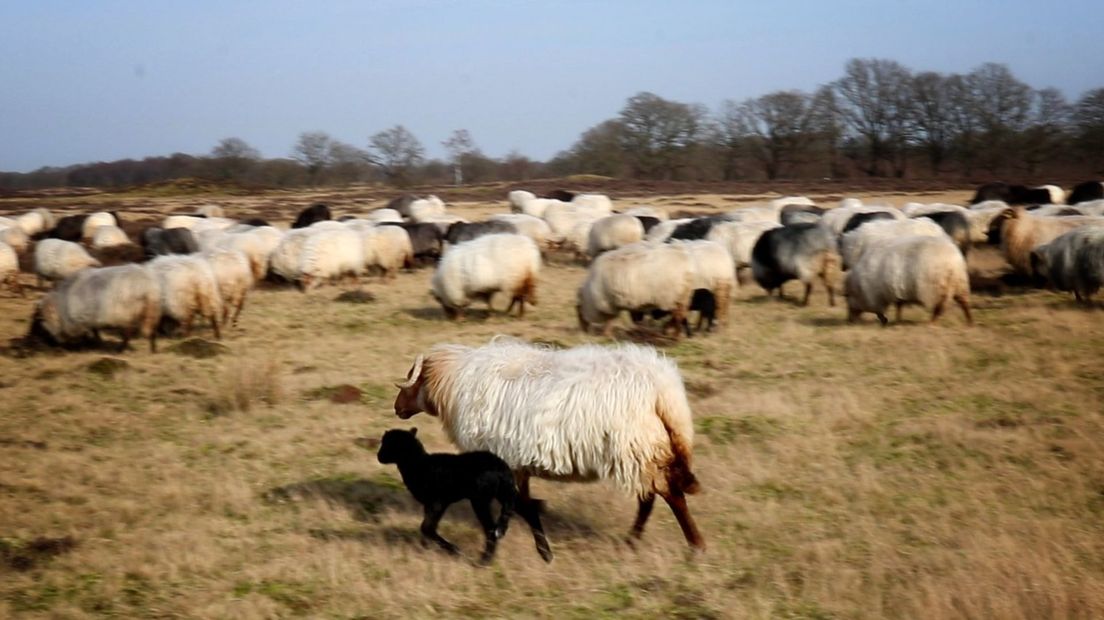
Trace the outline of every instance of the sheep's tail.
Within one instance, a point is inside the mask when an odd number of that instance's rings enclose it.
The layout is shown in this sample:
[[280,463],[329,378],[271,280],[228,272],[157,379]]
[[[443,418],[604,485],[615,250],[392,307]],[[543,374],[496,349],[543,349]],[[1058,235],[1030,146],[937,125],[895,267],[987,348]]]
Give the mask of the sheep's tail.
[[685,423],[672,409],[666,399],[661,397],[656,403],[656,413],[664,427],[669,437],[672,454],[672,459],[666,468],[667,484],[671,492],[681,492],[687,494],[694,494],[700,491],[700,484],[691,470],[692,446],[692,435],[688,435],[681,427],[690,421],[687,414]]

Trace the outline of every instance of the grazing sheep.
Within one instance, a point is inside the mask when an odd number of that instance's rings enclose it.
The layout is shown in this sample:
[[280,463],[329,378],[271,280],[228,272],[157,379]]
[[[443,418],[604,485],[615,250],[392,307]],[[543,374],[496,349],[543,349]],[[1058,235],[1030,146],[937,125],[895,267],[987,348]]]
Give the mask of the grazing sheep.
[[671,313],[672,319],[667,327],[673,327],[677,336],[679,326],[685,323],[694,280],[692,259],[683,244],[656,244],[641,242],[604,253],[591,263],[584,281],[578,290],[576,309],[580,327],[584,332],[589,332],[591,326],[601,326],[603,335],[612,337],[612,322],[622,310],[637,311],[663,310]]
[[389,226],[381,226],[369,230],[361,231],[361,237],[363,246],[365,268],[377,268],[386,279],[393,279],[400,268],[413,268],[415,255],[413,245],[407,230],[401,227]]
[[46,238],[51,238],[74,242],[79,242],[82,238],[85,221],[90,217],[86,214],[65,216],[56,221],[56,225],[46,233]]
[[345,228],[336,230],[325,229],[315,232],[309,236],[304,244],[300,255],[296,281],[304,293],[327,281],[331,282],[346,276],[355,278],[363,273],[365,266],[365,249],[361,231]]
[[641,241],[644,236],[644,227],[636,216],[625,214],[607,216],[597,220],[589,227],[586,249],[587,256],[594,258],[603,252]]
[[404,194],[389,201],[384,208],[398,212],[401,217],[410,217],[409,205],[419,198],[417,196],[410,194]]
[[970,204],[974,204],[995,200],[1002,201],[1010,205],[1034,205],[1063,202],[1064,193],[1059,187],[1051,185],[1031,188],[1021,185],[1011,185],[1000,182],[986,183],[978,188]]
[[233,309],[232,322],[236,326],[247,296],[248,292],[254,285],[254,272],[248,258],[245,253],[232,249],[215,249],[205,253],[204,257],[209,264],[215,279],[222,302],[222,312],[221,323],[225,326],[231,318],[230,314]]
[[22,228],[15,224],[5,227],[0,227],[0,243],[4,243],[12,247],[16,252],[21,253],[25,252],[29,246],[31,240],[27,233]]
[[119,227],[111,225],[105,225],[97,228],[94,233],[92,238],[91,245],[94,249],[100,249],[120,246],[129,244],[130,241],[125,232]]
[[537,217],[519,213],[499,214],[491,216],[490,220],[510,223],[518,233],[527,236],[533,240],[543,252],[549,249],[551,230],[547,223],[542,219]]
[[23,231],[28,236],[34,236],[39,234],[52,228],[55,223],[55,219],[51,212],[44,208],[37,208],[29,212],[22,214],[15,218],[15,222]]
[[588,209],[601,215],[607,215],[611,214],[613,210],[613,206],[612,202],[608,196],[600,194],[577,194],[569,200],[573,204],[581,208]]
[[554,205],[558,206],[569,205],[570,201],[563,201],[547,198],[528,197],[533,195],[526,192],[529,196],[520,195],[516,196],[511,196],[511,212],[524,214],[543,218],[548,207]]
[[724,245],[713,241],[703,240],[673,242],[686,250],[691,258],[691,289],[696,290],[707,290],[713,294],[715,309],[715,317],[722,325],[727,321],[731,298],[737,286],[732,256]]
[[12,292],[24,296],[23,290],[19,282],[19,268],[18,257],[15,251],[10,245],[0,242],[0,283],[5,284]]
[[[425,514],[420,530],[425,538],[435,542],[447,552],[456,556],[460,550],[437,533],[437,526],[449,506],[461,500],[468,499],[484,531],[485,545],[480,563],[487,564],[493,559],[497,543],[506,533],[510,517],[518,498],[518,493],[512,471],[506,462],[489,451],[476,451],[459,454],[427,453],[416,436],[417,428],[406,430],[390,430],[384,433],[377,455],[379,463],[397,465],[404,484],[418,502],[423,506]],[[492,500],[497,500],[502,508],[497,522],[492,518],[491,505]]]
[[500,456],[516,473],[520,495],[517,510],[531,526],[539,553],[549,562],[553,556],[540,523],[538,503],[530,497],[529,480],[531,476],[561,481],[609,480],[638,499],[638,513],[630,532],[630,543],[640,539],[658,493],[670,505],[690,546],[703,551],[706,545],[687,508],[685,495],[698,492],[699,484],[691,469],[694,430],[682,378],[675,362],[658,354],[653,348],[633,345],[606,347],[587,345],[565,350],[555,350],[498,337],[485,346],[438,345],[416,359],[405,383],[399,384],[394,413],[403,420],[423,411],[439,419],[452,442],[462,450],[488,450]]
[[291,227],[291,228],[296,229],[309,227],[317,222],[323,221],[332,220],[332,214],[329,206],[323,203],[316,203],[300,211]]
[[65,279],[84,269],[100,266],[100,262],[94,258],[79,244],[58,239],[43,239],[36,244],[34,250],[34,267],[36,275],[42,280],[56,281]]
[[1098,181],[1086,181],[1074,186],[1067,198],[1067,204],[1076,205],[1085,202],[1104,199],[1104,182]]
[[232,250],[242,252],[247,259],[252,273],[255,280],[263,279],[268,270],[269,258],[284,235],[277,229],[267,226],[262,227],[250,227],[239,232],[216,233],[215,239],[204,249],[208,251],[219,250]]
[[646,235],[645,239],[650,242],[662,243],[668,240],[673,232],[681,225],[690,222],[694,218],[679,218],[677,219],[670,219],[659,223],[650,229]]
[[991,221],[989,240],[991,244],[999,244],[1006,259],[1017,274],[1026,276],[1031,275],[1031,251],[1068,231],[1078,227],[1103,222],[1104,218],[1085,216],[1035,217],[1022,207],[1012,207],[1005,210]]
[[308,228],[290,230],[283,235],[280,241],[275,248],[269,258],[269,273],[287,282],[298,282],[299,274],[300,259],[304,246],[309,238],[318,231]]
[[95,231],[101,226],[118,226],[119,222],[115,214],[101,211],[91,214],[83,221],[82,228],[82,239],[91,239],[94,235]]
[[928,218],[919,218],[902,220],[881,220],[872,222],[846,233],[839,238],[839,250],[843,269],[848,269],[856,263],[867,249],[885,240],[912,235],[932,236],[939,237],[945,235],[944,229]]
[[[557,203],[549,205],[544,211],[543,219],[547,222],[552,233],[551,241],[555,243],[564,243],[572,231],[578,228],[580,223],[591,223],[605,215],[587,208],[582,208],[570,203]],[[585,252],[587,238],[584,234],[581,239],[581,243],[577,248]]]
[[154,275],[160,288],[161,327],[167,331],[171,330],[175,323],[180,325],[185,336],[189,334],[196,316],[209,320],[216,339],[221,339],[219,317],[224,309],[216,278],[210,264],[200,255],[168,255],[156,257],[144,265]]
[[896,221],[896,219],[891,213],[884,211],[874,211],[870,212],[857,213],[851,216],[841,231],[842,236],[858,228],[867,223],[882,220],[892,220]]
[[175,254],[191,254],[199,251],[199,245],[193,233],[188,228],[178,228],[164,229],[157,227],[151,227],[144,230],[141,235],[139,241],[145,252],[147,258],[152,258],[156,256]]
[[377,223],[388,222],[401,222],[403,221],[401,213],[395,209],[385,208],[370,211],[365,217],[366,220]]
[[752,273],[757,283],[767,291],[768,296],[777,288],[780,300],[783,296],[782,285],[792,279],[797,279],[806,286],[802,305],[807,305],[811,293],[813,280],[818,277],[825,286],[830,306],[834,306],[834,292],[828,281],[828,272],[838,261],[835,238],[830,231],[819,225],[808,224],[797,225],[775,228],[763,232],[752,250]]
[[419,199],[412,202],[408,207],[409,217],[415,223],[423,222],[440,221],[446,214],[446,207],[443,201],[433,194],[425,199]]
[[760,221],[756,222],[722,222],[714,225],[705,239],[719,243],[727,249],[732,257],[735,270],[739,277],[742,270],[750,269],[752,251],[757,241],[764,231],[779,227],[779,223]]
[[1074,292],[1077,301],[1092,304],[1091,298],[1104,283],[1104,224],[1085,226],[1071,230],[1059,236],[1048,243],[1037,247],[1031,253],[1032,268],[1036,274],[1048,280],[1057,290]]
[[451,246],[489,234],[508,233],[517,233],[518,231],[512,224],[498,220],[491,220],[484,222],[458,222],[450,225],[445,235],[445,241]]
[[444,235],[437,225],[426,223],[399,223],[383,222],[380,227],[393,226],[402,228],[407,234],[412,247],[413,254],[416,261],[425,264],[435,264],[442,251]]
[[541,267],[541,256],[536,244],[528,237],[517,234],[492,234],[456,246],[445,253],[438,265],[431,282],[433,296],[441,305],[447,317],[451,319],[461,319],[463,310],[475,299],[483,299],[492,310],[492,295],[502,292],[511,301],[505,311],[507,315],[517,303],[519,317],[524,317],[525,302],[536,305],[536,286]]
[[964,256],[967,256],[972,244],[971,225],[964,213],[955,211],[935,211],[917,217],[927,218],[938,224],[957,246]]
[[714,225],[726,221],[732,221],[723,216],[710,216],[695,218],[677,226],[672,232],[667,240],[696,240],[705,239]]
[[969,302],[970,288],[965,258],[951,240],[944,235],[939,237],[921,236],[907,236],[885,241],[866,251],[845,278],[849,322],[856,322],[864,312],[873,312],[884,327],[888,322],[885,312],[890,304],[896,305],[896,320],[900,323],[902,306],[911,303],[919,304],[931,311],[932,323],[937,320],[951,299],[962,308],[967,323],[972,324]]
[[78,344],[90,337],[99,342],[101,330],[117,330],[121,338],[120,351],[127,348],[132,337],[137,336],[148,338],[151,352],[156,352],[156,327],[161,315],[160,299],[161,293],[156,279],[143,267],[134,264],[114,267],[87,269],[66,280],[55,290],[43,296],[36,306],[32,319],[31,334],[57,345]]
[[225,214],[223,208],[216,204],[205,204],[197,207],[195,211],[195,215],[210,218],[225,218]]
[[733,210],[722,216],[716,216],[720,219],[731,221],[737,221],[748,222],[759,221],[776,223],[780,223],[780,210],[769,206],[767,207],[745,207]]
[[1098,200],[1086,201],[1079,203],[1076,207],[1072,207],[1084,215],[1099,216],[1104,216],[1104,199]]

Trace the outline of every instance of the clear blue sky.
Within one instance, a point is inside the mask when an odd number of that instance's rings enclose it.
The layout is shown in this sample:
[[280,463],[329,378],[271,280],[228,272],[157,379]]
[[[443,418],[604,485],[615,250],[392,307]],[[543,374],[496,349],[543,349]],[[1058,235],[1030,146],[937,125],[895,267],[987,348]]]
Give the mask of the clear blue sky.
[[1104,63],[1100,45],[1104,14],[1102,0],[1049,2],[964,0],[959,2],[861,1],[674,2],[382,1],[190,1],[4,0],[0,5],[0,170],[26,171],[42,166],[184,152],[202,155],[223,137],[240,136],[269,157],[286,156],[300,131],[319,130],[363,148],[370,134],[400,122],[413,131],[434,156],[452,129],[467,128],[487,155],[500,156],[514,148],[541,160],[570,145],[583,130],[617,113],[626,98],[642,90],[716,109],[720,102],[791,88],[808,90],[838,77],[850,57],[890,57],[914,69],[964,72],[985,61],[1006,62],[1017,76],[1035,87],[1055,86],[1073,99],[1089,88],[1104,86]]

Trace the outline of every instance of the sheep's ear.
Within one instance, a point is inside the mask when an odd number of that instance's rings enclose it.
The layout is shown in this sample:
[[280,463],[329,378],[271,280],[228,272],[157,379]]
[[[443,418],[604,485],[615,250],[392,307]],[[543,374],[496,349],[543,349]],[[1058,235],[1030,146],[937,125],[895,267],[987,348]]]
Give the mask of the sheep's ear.
[[412,427],[410,430],[410,434],[413,436],[416,436],[417,432],[418,429],[416,427]]

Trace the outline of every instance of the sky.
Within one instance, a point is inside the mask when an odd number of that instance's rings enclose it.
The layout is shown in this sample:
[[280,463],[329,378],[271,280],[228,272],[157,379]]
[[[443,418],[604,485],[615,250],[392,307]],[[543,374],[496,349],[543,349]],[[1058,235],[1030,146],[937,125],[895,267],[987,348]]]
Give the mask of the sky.
[[642,90],[716,110],[724,99],[743,99],[782,89],[810,90],[839,77],[849,57],[892,58],[915,70],[965,72],[984,62],[1006,63],[1020,79],[1035,87],[1057,87],[1073,100],[1088,89],[1104,86],[1104,66],[1099,45],[1104,6],[1100,0],[915,2],[909,1],[684,1],[612,0],[604,2],[512,1],[331,1],[3,0],[0,4],[0,171],[28,171],[44,166],[183,153],[206,154],[223,137],[240,137],[269,157],[287,157],[301,131],[321,131],[363,149],[375,132],[402,123],[420,139],[430,156],[444,156],[443,142],[454,129],[467,128],[483,152],[496,158],[514,149],[542,161],[571,145],[584,130],[617,114],[627,98]]

